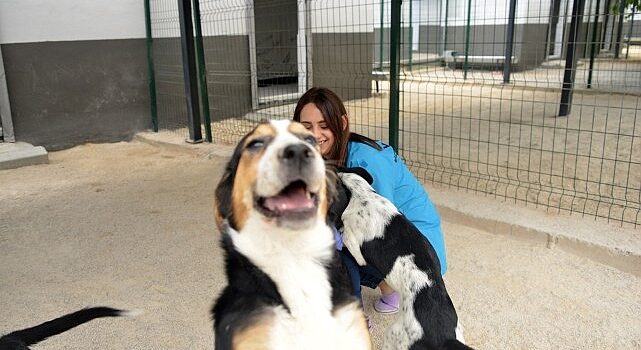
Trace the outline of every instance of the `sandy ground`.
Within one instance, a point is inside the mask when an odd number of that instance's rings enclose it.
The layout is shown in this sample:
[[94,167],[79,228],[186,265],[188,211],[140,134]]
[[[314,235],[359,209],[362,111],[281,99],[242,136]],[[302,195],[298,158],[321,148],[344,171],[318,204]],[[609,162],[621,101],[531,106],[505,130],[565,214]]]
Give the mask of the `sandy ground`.
[[[0,172],[0,325],[0,333],[29,326],[88,305],[107,305],[144,311],[143,315],[129,319],[107,319],[95,321],[41,343],[35,349],[211,349],[213,341],[209,311],[214,299],[225,283],[212,213],[213,190],[220,176],[225,158],[200,149],[186,150],[132,142],[100,145],[85,145],[49,154],[51,163]],[[641,349],[641,279],[607,266],[559,251],[445,222],[444,226],[450,266],[446,282],[464,326],[468,343],[480,349]],[[390,318],[375,314],[371,307],[377,292],[368,290],[365,294],[366,311],[374,321],[373,339],[377,345]]]

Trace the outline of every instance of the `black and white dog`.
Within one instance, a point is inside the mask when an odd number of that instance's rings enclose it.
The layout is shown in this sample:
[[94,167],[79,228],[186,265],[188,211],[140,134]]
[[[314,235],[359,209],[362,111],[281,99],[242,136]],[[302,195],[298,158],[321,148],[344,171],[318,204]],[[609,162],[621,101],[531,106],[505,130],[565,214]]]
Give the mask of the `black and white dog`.
[[133,316],[134,313],[129,312],[108,307],[94,307],[92,308],[86,308],[43,323],[39,325],[29,328],[12,332],[0,338],[0,350],[30,350],[29,346],[36,344],[52,336],[59,334],[97,318],[108,317]]
[[401,294],[400,311],[395,321],[388,330],[383,341],[383,349],[469,349],[464,342],[458,323],[457,315],[442,278],[439,260],[434,249],[429,242],[421,233],[390,201],[376,193],[370,185],[372,179],[368,172],[361,168],[339,169],[338,200],[334,202],[330,210],[330,216],[337,227],[342,228],[343,242],[360,266],[369,265],[379,270],[385,277],[385,281]]
[[239,142],[216,189],[215,214],[217,224],[222,235],[222,246],[226,255],[226,273],[228,284],[216,301],[213,310],[216,349],[371,349],[371,344],[367,324],[361,308],[352,293],[346,273],[337,255],[333,233],[327,222],[327,213],[335,179],[328,174],[314,137],[301,124],[288,121],[273,121],[260,124]]

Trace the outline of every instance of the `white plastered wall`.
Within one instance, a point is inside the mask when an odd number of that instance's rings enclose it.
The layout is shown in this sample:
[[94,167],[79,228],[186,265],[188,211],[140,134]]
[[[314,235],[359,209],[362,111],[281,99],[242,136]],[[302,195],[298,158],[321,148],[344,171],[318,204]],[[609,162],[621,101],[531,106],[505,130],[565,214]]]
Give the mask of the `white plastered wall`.
[[145,38],[145,30],[144,3],[140,0],[117,0],[103,1],[69,0],[0,0],[0,44],[15,43],[55,41],[100,40],[111,39]]

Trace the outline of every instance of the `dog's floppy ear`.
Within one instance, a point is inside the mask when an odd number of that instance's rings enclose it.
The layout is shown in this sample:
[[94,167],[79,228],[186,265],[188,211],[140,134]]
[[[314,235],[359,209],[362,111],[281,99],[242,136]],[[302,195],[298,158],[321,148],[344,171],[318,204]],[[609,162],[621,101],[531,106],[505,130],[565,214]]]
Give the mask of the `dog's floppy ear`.
[[217,227],[222,230],[224,220],[227,219],[232,227],[236,225],[233,224],[232,197],[232,191],[235,174],[235,169],[234,162],[237,166],[238,159],[232,158],[227,165],[224,173],[215,190],[215,195],[214,210]]
[[373,178],[370,174],[365,168],[359,167],[351,167],[349,168],[343,167],[338,169],[338,172],[345,173],[353,173],[358,175],[364,179],[371,185],[373,182]]
[[238,166],[246,140],[252,132],[250,132],[242,138],[236,147],[231,158],[227,164],[223,175],[221,178],[215,191],[215,202],[214,207],[216,223],[219,229],[222,230],[224,220],[227,219],[230,226],[235,229],[237,228],[233,215],[232,202],[232,195],[233,187],[236,175],[236,170]]

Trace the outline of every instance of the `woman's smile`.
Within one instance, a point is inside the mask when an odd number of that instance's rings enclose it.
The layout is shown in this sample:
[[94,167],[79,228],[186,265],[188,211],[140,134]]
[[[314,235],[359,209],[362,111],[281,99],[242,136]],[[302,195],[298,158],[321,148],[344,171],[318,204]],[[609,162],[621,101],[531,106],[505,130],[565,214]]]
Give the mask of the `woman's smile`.
[[309,103],[302,108],[300,115],[300,121],[303,126],[312,132],[317,142],[323,156],[328,156],[335,141],[334,133],[329,129],[321,111],[313,103]]

